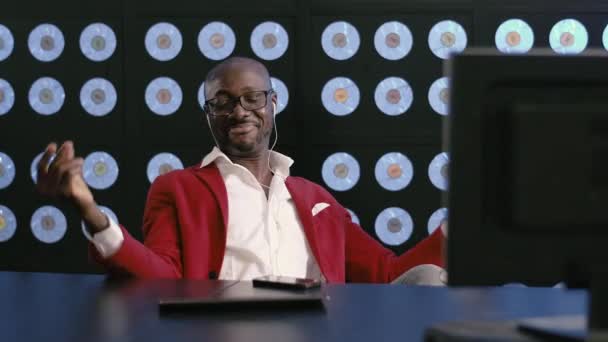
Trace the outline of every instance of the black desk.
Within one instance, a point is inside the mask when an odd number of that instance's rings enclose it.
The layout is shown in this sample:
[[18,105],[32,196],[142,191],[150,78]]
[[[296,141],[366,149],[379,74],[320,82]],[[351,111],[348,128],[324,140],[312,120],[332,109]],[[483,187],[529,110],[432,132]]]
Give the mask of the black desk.
[[426,327],[444,321],[466,319],[495,320],[550,315],[580,314],[585,312],[586,292],[546,288],[519,288],[515,287],[454,289],[448,288],[410,287],[395,285],[327,285],[324,290],[329,297],[325,312],[314,311],[281,313],[273,312],[252,312],[194,315],[160,315],[156,299],[160,296],[171,295],[176,289],[191,286],[205,286],[206,281],[139,280],[118,284],[106,283],[104,276],[33,273],[0,272],[0,341],[205,341],[269,341],[273,342],[292,341],[421,341]]

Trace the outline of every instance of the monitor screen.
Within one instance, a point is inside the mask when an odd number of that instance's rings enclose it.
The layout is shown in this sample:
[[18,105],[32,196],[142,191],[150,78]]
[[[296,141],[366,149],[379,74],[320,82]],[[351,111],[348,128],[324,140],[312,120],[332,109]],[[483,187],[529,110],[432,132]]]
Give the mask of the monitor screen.
[[525,55],[507,55],[484,49],[472,49],[453,58],[445,68],[452,80],[451,110],[445,126],[445,142],[451,158],[448,191],[445,198],[450,212],[448,242],[448,282],[453,285],[498,285],[515,282],[531,285],[551,285],[561,281],[588,282],[591,273],[606,269],[608,263],[608,171],[608,54],[604,51],[589,51],[580,55],[558,55],[551,51],[533,51]]

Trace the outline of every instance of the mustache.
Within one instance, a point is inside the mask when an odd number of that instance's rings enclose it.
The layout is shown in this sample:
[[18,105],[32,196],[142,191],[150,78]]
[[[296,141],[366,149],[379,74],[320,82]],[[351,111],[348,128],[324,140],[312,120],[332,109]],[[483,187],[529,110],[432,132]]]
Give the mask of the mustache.
[[246,124],[250,123],[255,125],[259,127],[260,125],[261,127],[261,122],[258,120],[253,119],[239,120],[232,119],[227,122],[228,127],[232,127],[237,126],[241,124]]

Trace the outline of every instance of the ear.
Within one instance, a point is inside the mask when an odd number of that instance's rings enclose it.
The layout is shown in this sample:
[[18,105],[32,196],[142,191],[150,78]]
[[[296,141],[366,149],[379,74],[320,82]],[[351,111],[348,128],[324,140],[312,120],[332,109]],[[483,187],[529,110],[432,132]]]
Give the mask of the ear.
[[277,96],[276,92],[273,92],[272,97],[271,95],[271,100],[273,104],[273,115],[276,115],[277,105]]

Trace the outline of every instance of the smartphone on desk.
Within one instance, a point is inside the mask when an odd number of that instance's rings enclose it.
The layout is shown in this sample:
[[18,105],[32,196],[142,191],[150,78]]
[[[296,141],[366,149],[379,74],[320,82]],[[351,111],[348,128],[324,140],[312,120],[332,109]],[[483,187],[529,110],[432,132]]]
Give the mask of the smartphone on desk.
[[315,288],[319,287],[321,284],[321,279],[301,278],[282,276],[268,275],[263,277],[254,278],[252,281],[254,287],[269,288],[282,289],[303,290]]

